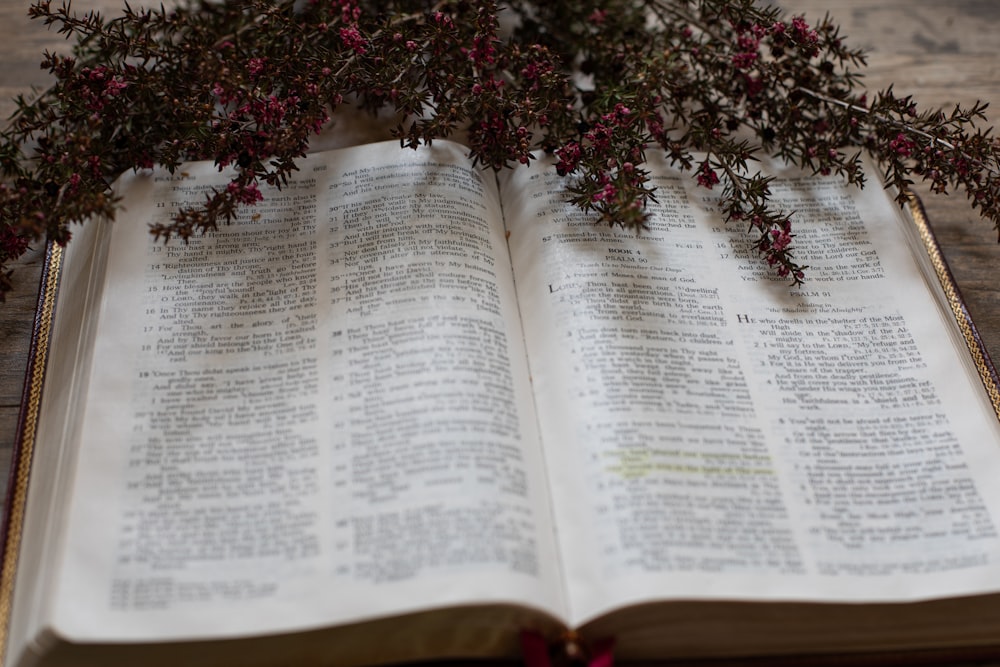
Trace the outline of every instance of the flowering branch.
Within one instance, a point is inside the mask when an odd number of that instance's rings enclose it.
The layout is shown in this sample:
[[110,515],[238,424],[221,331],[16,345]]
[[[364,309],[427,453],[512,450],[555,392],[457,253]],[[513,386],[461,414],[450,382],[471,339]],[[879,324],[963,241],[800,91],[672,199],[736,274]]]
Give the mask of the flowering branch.
[[887,90],[869,97],[858,85],[865,54],[848,47],[829,17],[814,25],[747,0],[511,0],[501,7],[498,0],[189,0],[174,10],[124,8],[119,18],[74,14],[66,1],[36,0],[28,13],[76,41],[71,56],[45,53],[43,65],[55,79],[51,88],[31,101],[19,97],[11,125],[0,134],[0,296],[10,288],[9,266],[31,243],[46,237],[65,244],[75,223],[116,213],[110,183],[124,171],[160,165],[174,171],[186,160],[205,159],[235,170],[232,182],[150,230],[157,238],[182,240],[232,221],[239,208],[261,200],[261,184],[283,185],[315,136],[343,104],[371,110],[392,109],[403,119],[394,130],[402,146],[414,147],[464,131],[474,161],[496,170],[531,161],[539,150],[555,155],[557,172],[567,177],[567,198],[602,223],[638,230],[647,223],[647,203],[656,195],[644,164],[651,151],[660,152],[704,188],[718,188],[726,220],[745,225],[756,250],[777,275],[798,283],[807,275],[794,254],[794,218],[771,203],[770,182],[752,167],[759,154],[772,154],[820,174],[834,173],[861,185],[860,151],[868,151],[882,163],[886,182],[905,190],[918,177],[938,192],[964,190],[974,206],[1000,230],[1000,183],[997,142],[981,126],[985,104],[951,111],[918,110],[913,101]]

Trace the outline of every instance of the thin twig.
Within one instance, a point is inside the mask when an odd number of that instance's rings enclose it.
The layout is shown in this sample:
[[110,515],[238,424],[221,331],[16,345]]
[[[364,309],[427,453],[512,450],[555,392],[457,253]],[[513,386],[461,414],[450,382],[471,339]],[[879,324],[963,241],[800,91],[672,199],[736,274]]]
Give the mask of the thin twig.
[[869,108],[843,101],[804,87],[798,86],[797,90],[827,104],[835,105],[845,109],[859,113],[920,137],[928,141],[932,146],[936,145],[953,152],[986,170],[995,176],[1000,176],[1000,170],[973,157],[952,143],[906,123],[880,114],[876,114]]

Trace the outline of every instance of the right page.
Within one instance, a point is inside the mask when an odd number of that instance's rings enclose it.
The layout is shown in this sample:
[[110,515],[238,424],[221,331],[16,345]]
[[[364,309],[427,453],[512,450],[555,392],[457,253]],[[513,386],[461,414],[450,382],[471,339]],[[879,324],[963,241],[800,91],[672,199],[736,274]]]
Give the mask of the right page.
[[865,190],[775,166],[774,199],[794,214],[796,257],[809,267],[804,287],[779,278],[756,255],[742,223],[725,224],[714,192],[654,160],[656,195],[648,230],[639,234],[601,227],[566,203],[562,182],[550,169],[530,168],[504,175],[505,212],[534,385],[574,623],[583,623],[620,606],[664,599],[713,599],[865,602],[914,600],[998,590],[1000,581],[1000,433],[997,418],[965,343],[931,276],[920,270],[912,225],[882,188],[872,167]]

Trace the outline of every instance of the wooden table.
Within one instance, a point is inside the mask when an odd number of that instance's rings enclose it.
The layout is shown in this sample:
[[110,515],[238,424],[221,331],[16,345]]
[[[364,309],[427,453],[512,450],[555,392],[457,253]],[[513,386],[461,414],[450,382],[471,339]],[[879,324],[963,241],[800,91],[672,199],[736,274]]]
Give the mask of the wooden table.
[[[817,18],[830,11],[853,43],[871,50],[868,87],[874,91],[894,82],[897,92],[914,94],[921,104],[950,107],[956,103],[968,104],[978,99],[1000,101],[1000,3],[987,0],[827,0],[783,0],[780,4],[791,13]],[[987,348],[1000,360],[1000,251],[996,232],[989,223],[980,222],[961,196],[943,197],[921,193],[934,228]],[[14,291],[0,307],[0,469],[6,472],[14,439],[41,260],[41,249],[33,250],[16,265]],[[0,116],[6,118],[13,109],[12,96],[46,84],[47,74],[38,67],[43,49],[67,49],[62,37],[25,17],[30,0],[4,0],[0,5]],[[115,12],[122,0],[73,0],[78,11],[94,8]],[[7,486],[0,480],[0,492]]]

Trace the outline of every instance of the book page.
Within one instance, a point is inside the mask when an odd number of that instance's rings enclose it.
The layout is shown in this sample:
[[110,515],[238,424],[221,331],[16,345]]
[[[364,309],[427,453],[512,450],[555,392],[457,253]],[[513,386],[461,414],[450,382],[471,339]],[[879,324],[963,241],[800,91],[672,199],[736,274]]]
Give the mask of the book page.
[[163,220],[183,202],[196,202],[228,180],[210,163],[128,178],[122,188],[125,213],[113,233],[70,507],[68,546],[49,601],[55,630],[73,639],[116,641],[220,637],[308,628],[460,604],[516,603],[556,613],[562,602],[533,406],[494,178],[471,167],[459,146],[437,142],[431,150],[405,151],[390,143],[332,152],[304,160],[291,183],[240,214],[238,222],[183,243],[159,244],[148,235],[147,223]]
[[565,203],[560,178],[538,168],[518,171],[503,183],[513,259],[548,465],[553,471],[554,501],[574,623],[582,623],[616,606],[666,599],[897,601],[997,590],[1000,580],[1000,430],[966,349],[914,263],[900,213],[871,174],[865,190],[788,171],[772,187],[775,200],[795,213],[797,258],[809,267],[805,285],[793,288],[758,259],[742,223],[725,224],[715,205],[718,194],[654,161],[656,192],[649,229],[638,234],[600,227]]

